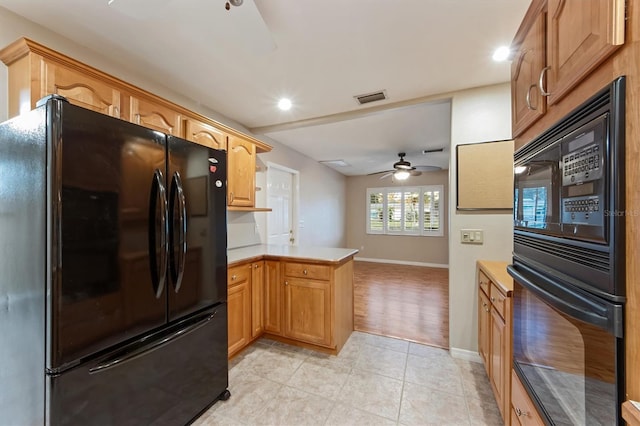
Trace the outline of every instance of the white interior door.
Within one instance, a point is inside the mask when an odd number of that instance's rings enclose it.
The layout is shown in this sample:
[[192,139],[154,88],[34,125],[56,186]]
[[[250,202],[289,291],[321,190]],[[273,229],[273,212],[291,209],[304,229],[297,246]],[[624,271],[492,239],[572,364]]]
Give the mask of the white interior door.
[[297,230],[295,226],[295,189],[297,178],[297,171],[292,170],[279,166],[270,164],[267,170],[267,206],[273,210],[267,214],[268,218],[267,225],[267,244],[289,245],[293,245],[297,244],[296,238]]

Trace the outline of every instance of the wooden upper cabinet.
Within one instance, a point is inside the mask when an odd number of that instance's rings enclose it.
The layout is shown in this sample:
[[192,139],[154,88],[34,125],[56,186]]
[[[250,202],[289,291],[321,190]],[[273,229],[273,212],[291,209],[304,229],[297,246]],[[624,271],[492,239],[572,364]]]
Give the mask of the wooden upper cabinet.
[[228,206],[253,207],[255,204],[255,179],[256,157],[256,147],[253,143],[238,137],[228,136],[228,158],[227,162],[228,172]]
[[70,103],[108,115],[113,117],[120,118],[121,112],[121,92],[108,83],[100,80],[89,77],[80,72],[49,62],[45,62],[45,70],[44,91],[43,96],[50,94],[57,94],[63,96],[68,99]]
[[166,106],[141,98],[134,96],[130,96],[130,121],[137,124],[174,136],[181,136],[181,115],[176,111]]
[[512,115],[512,128],[514,137],[523,132],[544,114],[546,110],[546,103],[539,86],[539,82],[545,65],[545,13],[540,13],[535,19],[533,24],[523,39],[516,52],[511,67]]
[[550,68],[546,76],[549,95],[548,104],[553,104],[557,102],[624,43],[625,19],[625,0],[548,0],[548,23],[547,36],[548,42],[547,61]]
[[185,139],[214,149],[225,150],[227,149],[227,134],[213,126],[193,119],[185,119]]

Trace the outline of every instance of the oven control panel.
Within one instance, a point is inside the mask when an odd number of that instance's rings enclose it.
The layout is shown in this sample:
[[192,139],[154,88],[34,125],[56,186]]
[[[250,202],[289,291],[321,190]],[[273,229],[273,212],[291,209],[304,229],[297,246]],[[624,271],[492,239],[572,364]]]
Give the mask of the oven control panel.
[[602,155],[600,145],[596,143],[572,152],[563,156],[561,161],[563,185],[564,186],[600,179],[602,176]]
[[602,226],[604,217],[603,207],[601,197],[596,195],[591,196],[566,198],[562,200],[562,222],[565,224],[580,224],[598,226]]

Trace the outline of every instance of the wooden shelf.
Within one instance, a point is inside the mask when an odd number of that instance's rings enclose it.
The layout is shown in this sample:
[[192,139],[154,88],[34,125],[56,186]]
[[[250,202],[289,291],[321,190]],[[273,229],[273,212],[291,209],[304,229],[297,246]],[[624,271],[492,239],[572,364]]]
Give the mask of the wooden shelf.
[[272,210],[271,208],[267,208],[249,207],[229,206],[227,206],[227,210],[230,211],[234,211],[255,212],[271,212]]

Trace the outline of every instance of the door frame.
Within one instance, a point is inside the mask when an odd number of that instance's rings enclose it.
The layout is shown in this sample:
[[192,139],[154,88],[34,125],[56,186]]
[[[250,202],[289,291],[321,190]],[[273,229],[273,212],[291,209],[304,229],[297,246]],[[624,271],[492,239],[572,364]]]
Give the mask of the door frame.
[[[293,179],[292,186],[292,197],[291,201],[292,207],[292,227],[295,240],[293,245],[297,247],[299,240],[299,219],[298,221],[299,213],[299,184],[300,180],[299,171],[279,164],[267,161],[266,164],[266,199],[267,207],[269,207],[269,199],[270,191],[269,186],[271,175],[270,171],[275,169],[281,171],[292,174]],[[265,234],[267,242],[269,233],[268,224],[268,219],[265,224],[266,230],[266,234]]]

